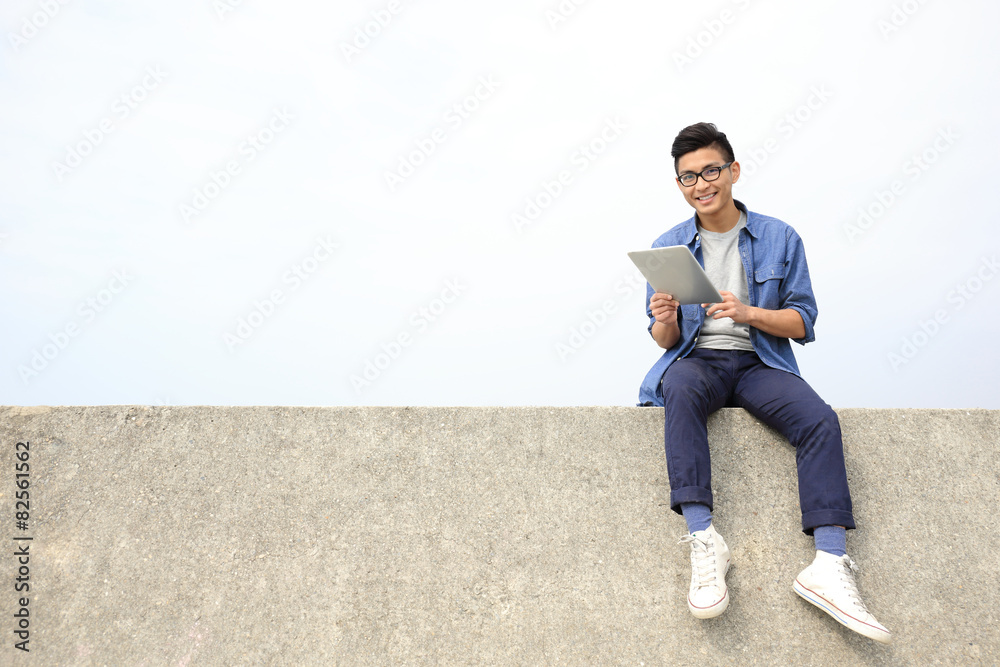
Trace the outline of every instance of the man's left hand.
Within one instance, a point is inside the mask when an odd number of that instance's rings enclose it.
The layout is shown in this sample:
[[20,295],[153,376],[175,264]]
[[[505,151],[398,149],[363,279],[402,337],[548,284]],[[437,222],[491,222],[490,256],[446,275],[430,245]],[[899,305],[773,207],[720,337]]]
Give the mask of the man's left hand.
[[723,302],[713,304],[703,303],[701,307],[707,307],[706,316],[715,319],[719,319],[725,317],[731,318],[734,322],[744,324],[749,323],[751,308],[739,301],[735,295],[729,291],[719,291],[723,298]]

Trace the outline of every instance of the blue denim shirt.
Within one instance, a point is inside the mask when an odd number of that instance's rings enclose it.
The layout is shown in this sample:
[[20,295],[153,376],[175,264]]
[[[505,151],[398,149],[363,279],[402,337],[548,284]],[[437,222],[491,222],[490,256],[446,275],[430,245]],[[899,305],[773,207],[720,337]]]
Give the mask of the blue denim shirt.
[[[810,281],[803,243],[793,228],[780,220],[748,211],[741,202],[735,201],[735,206],[747,214],[746,226],[739,232],[738,246],[748,281],[749,305],[774,310],[793,308],[800,313],[805,327],[805,336],[794,340],[803,345],[814,340],[814,325],[818,312]],[[693,351],[706,311],[698,303],[678,307],[679,340],[661,356],[646,375],[639,392],[639,406],[663,406],[661,381],[666,370],[673,361],[686,356]],[[774,336],[751,326],[749,330],[751,344],[762,361],[769,366],[800,375],[788,338]],[[652,244],[652,248],[685,244],[704,267],[700,236],[694,216],[663,234]],[[646,309],[650,332],[655,321],[650,308],[650,300],[655,291],[647,282]]]

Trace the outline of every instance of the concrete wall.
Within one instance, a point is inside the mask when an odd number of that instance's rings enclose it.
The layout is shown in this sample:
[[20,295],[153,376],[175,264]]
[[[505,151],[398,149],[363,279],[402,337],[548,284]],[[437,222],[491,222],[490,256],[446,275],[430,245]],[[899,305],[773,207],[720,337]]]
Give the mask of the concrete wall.
[[[0,408],[0,514],[6,556],[0,562],[0,664],[79,665],[392,664],[996,664],[1000,659],[998,622],[1000,411],[839,409],[859,530],[849,533],[848,550],[862,568],[858,582],[871,610],[894,634],[894,645],[883,647],[846,630],[792,593],[791,580],[813,557],[812,541],[800,532],[793,453],[786,441],[739,409],[724,409],[710,419],[718,525],[733,550],[730,609],[718,620],[696,621],[685,606],[689,567],[683,520],[669,510],[660,408],[344,408],[108,407]],[[30,640],[28,657],[14,649],[16,536],[30,536]],[[30,440],[30,524],[19,532],[13,521],[15,442]]]

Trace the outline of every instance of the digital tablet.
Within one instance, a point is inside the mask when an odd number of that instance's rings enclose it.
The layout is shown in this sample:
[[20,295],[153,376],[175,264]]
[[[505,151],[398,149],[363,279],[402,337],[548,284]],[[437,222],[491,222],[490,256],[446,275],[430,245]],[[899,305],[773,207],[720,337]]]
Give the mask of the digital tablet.
[[723,299],[687,246],[668,246],[630,252],[626,253],[656,292],[669,294],[682,305],[708,303],[721,303]]

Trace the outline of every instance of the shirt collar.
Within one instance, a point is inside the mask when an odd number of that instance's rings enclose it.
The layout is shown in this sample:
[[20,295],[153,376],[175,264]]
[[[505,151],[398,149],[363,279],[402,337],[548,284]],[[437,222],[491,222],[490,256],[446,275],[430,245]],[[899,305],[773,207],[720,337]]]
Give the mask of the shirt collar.
[[[758,238],[756,216],[754,213],[750,212],[744,204],[738,200],[733,199],[735,206],[747,216],[745,227],[754,238]],[[687,227],[685,237],[685,245],[690,244],[694,239],[698,232],[696,214],[685,223]]]

